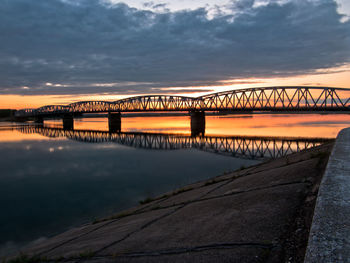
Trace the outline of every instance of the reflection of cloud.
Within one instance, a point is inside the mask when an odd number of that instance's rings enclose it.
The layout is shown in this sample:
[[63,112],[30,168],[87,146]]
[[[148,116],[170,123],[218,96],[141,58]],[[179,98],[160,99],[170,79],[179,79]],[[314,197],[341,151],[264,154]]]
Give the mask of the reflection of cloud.
[[189,94],[201,92],[214,92],[214,89],[209,89],[197,88],[199,89],[191,88],[156,88],[152,88],[148,94],[157,93],[161,92],[163,94],[175,94],[173,93]]
[[214,115],[215,117],[225,119],[223,118],[232,119],[239,118],[237,119],[246,118],[252,118],[255,116],[248,114],[246,115],[241,115],[233,116],[235,115],[224,116],[220,115],[216,116]]
[[223,81],[219,81],[219,83],[224,83],[226,85],[231,85],[248,84],[254,84],[265,83],[264,81],[256,80],[252,81],[254,80],[221,80]]
[[324,125],[331,126],[346,125],[350,125],[350,121],[310,121],[306,122],[299,122],[299,125],[308,126],[326,126]]
[[[169,132],[169,127],[159,128],[151,128],[143,127],[141,128],[126,128],[125,131],[136,132],[151,132],[149,131],[156,132],[165,132],[163,131]],[[173,132],[179,131],[183,132],[186,128],[182,127],[172,127],[171,130]],[[189,128],[188,126],[188,130],[190,130]]]
[[[254,1],[239,0],[227,6],[224,14],[218,12],[208,19],[208,11],[204,8],[171,12],[165,6],[155,2],[147,4],[155,8],[165,9],[163,13],[132,8],[122,3],[106,4],[106,1],[90,0],[63,1],[59,0],[12,0],[0,5],[0,34],[2,38],[0,45],[0,72],[4,77],[0,78],[0,94],[74,94],[109,93],[113,94],[150,93],[152,88],[209,86],[219,85],[221,80],[257,77],[293,76],[297,74],[307,74],[316,70],[339,66],[350,61],[350,21],[342,23],[335,2],[331,0],[313,1],[269,1],[263,5],[254,5]],[[107,83],[118,83],[111,86]]]
[[99,144],[94,147],[96,149],[111,149],[120,148],[120,145],[116,144],[111,144],[107,143],[109,144]]
[[322,86],[322,84],[318,82],[316,83],[304,83],[300,85],[307,86]]
[[269,128],[288,127],[292,127],[307,126],[318,127],[322,127],[329,126],[327,127],[338,126],[348,126],[350,125],[350,121],[299,121],[301,122],[285,123],[271,123],[267,124],[255,125],[249,126],[249,128],[260,129],[265,128]]

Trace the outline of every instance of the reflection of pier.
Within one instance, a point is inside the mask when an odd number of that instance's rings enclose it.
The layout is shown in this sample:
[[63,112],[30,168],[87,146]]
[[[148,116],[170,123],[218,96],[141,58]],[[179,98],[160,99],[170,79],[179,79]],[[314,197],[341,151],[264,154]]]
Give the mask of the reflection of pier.
[[190,148],[234,157],[252,159],[263,159],[276,158],[316,146],[317,146],[332,139],[308,138],[293,138],[271,137],[235,136],[234,137],[220,136],[209,136],[193,137],[185,135],[171,134],[143,133],[125,132],[113,133],[105,131],[81,130],[67,130],[60,128],[52,128],[40,126],[22,126],[16,129],[24,133],[37,133],[47,137],[65,137],[72,140],[91,143],[114,142],[123,145],[139,148],[161,150],[189,149]]

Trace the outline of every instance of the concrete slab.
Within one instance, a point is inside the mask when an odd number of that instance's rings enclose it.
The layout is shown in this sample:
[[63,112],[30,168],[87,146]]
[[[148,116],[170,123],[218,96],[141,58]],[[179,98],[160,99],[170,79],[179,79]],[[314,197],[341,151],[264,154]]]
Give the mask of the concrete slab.
[[164,263],[183,262],[183,263],[188,262],[215,263],[230,263],[238,262],[236,263],[249,262],[255,263],[262,262],[269,254],[269,250],[265,248],[260,247],[256,247],[247,245],[247,246],[228,247],[224,247],[220,249],[206,249],[195,251],[181,252],[165,254],[153,255],[124,256],[120,255],[120,256],[117,255],[111,258],[98,258],[89,260],[83,262],[92,263],[107,263],[111,262],[120,263],[149,263],[160,262]]
[[94,224],[90,224],[79,227],[73,228],[56,236],[55,237],[44,240],[39,243],[34,244],[26,247],[21,250],[25,254],[32,255],[36,255],[44,253],[45,251],[49,251],[53,249],[58,246],[62,245],[79,237],[87,234],[108,224],[108,222],[101,222],[103,223]]
[[266,170],[288,165],[305,160],[311,159],[312,158],[319,153],[332,151],[331,150],[333,146],[333,142],[329,142],[331,143],[326,143],[319,146],[304,150],[300,152],[295,153],[273,160],[266,162],[258,166],[256,166],[253,172],[255,173]]
[[288,224],[288,220],[303,196],[306,186],[302,184],[277,187],[262,191],[258,191],[197,202],[192,203],[177,211],[170,216],[161,219],[156,223],[138,232],[121,242],[101,252],[104,255],[110,255],[122,253],[124,251],[143,252],[170,248],[183,247],[199,246],[211,243],[231,243],[250,242],[266,244],[270,245],[277,240]]
[[215,189],[223,185],[228,182],[227,181],[223,181],[216,183],[211,184],[210,180],[208,183],[210,185],[199,187],[190,191],[188,191],[173,195],[154,205],[160,207],[164,207],[176,205],[185,203],[190,202],[194,200],[199,199],[206,194]]
[[[254,189],[260,189],[281,184],[286,184],[291,183],[311,181],[317,175],[317,171],[315,169],[319,162],[317,158],[313,158],[308,160],[299,162],[286,166],[278,167],[274,169],[271,169],[245,176],[240,177],[234,180],[230,183],[223,186],[213,191],[204,197],[205,198],[222,195],[236,193],[244,191],[248,191]],[[250,178],[254,176],[254,179]]]
[[79,254],[89,253],[89,252],[93,253],[103,248],[108,246],[113,243],[124,238],[135,231],[140,229],[146,224],[161,217],[170,212],[175,210],[176,207],[172,208],[166,209],[161,209],[144,213],[141,215],[133,215],[122,218],[114,222],[105,225],[105,227],[98,229],[83,236],[77,238],[46,253],[41,254],[44,256],[53,257],[59,255],[65,257],[70,257],[79,256]]

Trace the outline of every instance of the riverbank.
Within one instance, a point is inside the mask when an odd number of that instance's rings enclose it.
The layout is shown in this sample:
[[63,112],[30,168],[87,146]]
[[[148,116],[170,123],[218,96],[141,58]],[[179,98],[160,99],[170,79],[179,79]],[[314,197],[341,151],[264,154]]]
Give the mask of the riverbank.
[[244,169],[206,181],[193,184],[157,197],[144,200],[141,205],[107,218],[98,220],[26,248],[22,252],[29,257],[35,256],[38,262],[49,262],[55,260],[65,262],[263,262],[302,262],[304,255],[319,185],[333,144],[329,143],[308,150]]

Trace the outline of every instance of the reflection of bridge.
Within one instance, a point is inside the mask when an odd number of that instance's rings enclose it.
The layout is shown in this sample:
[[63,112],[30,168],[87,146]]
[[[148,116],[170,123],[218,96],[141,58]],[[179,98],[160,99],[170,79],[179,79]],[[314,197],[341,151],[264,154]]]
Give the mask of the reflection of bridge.
[[236,136],[232,137],[220,136],[216,136],[192,137],[184,135],[170,134],[138,133],[126,132],[112,133],[103,131],[81,130],[66,130],[59,128],[54,128],[35,126],[22,126],[16,129],[24,133],[37,133],[47,137],[65,137],[73,140],[92,143],[113,142],[132,147],[148,149],[166,150],[185,149],[192,148],[204,151],[231,156],[235,157],[253,159],[265,159],[282,157],[288,154],[310,148],[331,140],[330,139],[296,138],[260,137]]
[[73,129],[73,116],[88,113],[109,113],[109,125],[112,132],[121,130],[121,112],[147,112],[180,111],[187,111],[191,112],[191,128],[194,135],[200,134],[204,134],[205,122],[205,111],[230,111],[234,112],[253,111],[350,111],[350,102],[349,89],[322,87],[268,87],[266,88],[255,88],[235,90],[210,94],[194,98],[181,96],[153,95],[132,97],[111,102],[103,101],[88,101],[78,102],[67,105],[50,105],[35,109],[25,109],[17,111],[15,115],[18,118],[35,118],[36,122],[43,123],[43,118],[58,117],[63,117],[63,125],[65,129]]

